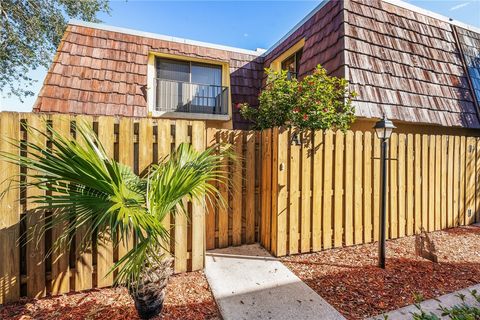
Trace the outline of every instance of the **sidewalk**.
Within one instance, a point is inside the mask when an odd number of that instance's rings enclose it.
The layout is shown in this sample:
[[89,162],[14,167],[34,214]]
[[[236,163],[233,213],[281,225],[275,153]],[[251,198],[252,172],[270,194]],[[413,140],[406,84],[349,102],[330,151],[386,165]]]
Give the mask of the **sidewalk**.
[[[465,295],[465,303],[469,305],[475,305],[476,303],[475,299],[471,296],[470,292],[473,290],[477,290],[477,292],[480,292],[480,284],[478,284],[473,286],[451,293],[438,297],[438,298],[426,300],[420,303],[421,308],[428,314],[431,312],[441,318],[441,311],[438,309],[440,305],[444,307],[451,307],[460,304],[461,300],[456,296],[459,294]],[[386,313],[388,320],[401,320],[412,319],[412,313],[417,313],[419,312],[418,308],[414,305],[410,305],[405,307]],[[374,317],[370,318],[370,320],[383,320],[385,315],[379,315]]]
[[207,252],[205,273],[224,320],[255,319],[272,319],[276,320],[289,319],[303,320],[314,319],[345,319],[341,314],[304,283],[285,266],[257,244],[215,250]]

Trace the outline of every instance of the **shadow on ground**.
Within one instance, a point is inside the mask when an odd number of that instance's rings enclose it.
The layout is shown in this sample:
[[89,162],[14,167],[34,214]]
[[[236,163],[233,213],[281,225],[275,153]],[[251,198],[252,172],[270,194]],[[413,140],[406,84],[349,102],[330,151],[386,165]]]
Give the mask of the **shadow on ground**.
[[[415,297],[420,295],[426,299],[432,298],[473,285],[480,282],[480,264],[474,263],[434,263],[427,261],[395,258],[387,260],[387,266],[385,270],[378,268],[375,264],[358,266],[304,261],[286,261],[285,264],[290,268],[306,283],[346,317],[352,319],[356,319],[375,315],[411,304],[415,302]],[[320,272],[321,269],[330,269],[330,272]]]

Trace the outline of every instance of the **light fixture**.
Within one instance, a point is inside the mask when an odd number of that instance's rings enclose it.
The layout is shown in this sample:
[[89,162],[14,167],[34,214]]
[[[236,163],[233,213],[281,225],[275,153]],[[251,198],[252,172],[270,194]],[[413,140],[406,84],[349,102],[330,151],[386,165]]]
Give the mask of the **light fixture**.
[[393,125],[393,122],[388,119],[387,119],[385,115],[384,118],[380,120],[375,124],[374,128],[379,139],[389,139],[392,133],[393,129],[397,128]]
[[385,269],[386,251],[386,195],[387,191],[386,187],[387,169],[387,161],[388,145],[387,140],[391,137],[392,131],[396,128],[392,122],[393,121],[388,120],[384,114],[384,118],[380,120],[375,124],[374,128],[376,132],[378,137],[381,141],[381,193],[380,206],[381,210],[380,223],[380,235],[378,251],[378,267]]

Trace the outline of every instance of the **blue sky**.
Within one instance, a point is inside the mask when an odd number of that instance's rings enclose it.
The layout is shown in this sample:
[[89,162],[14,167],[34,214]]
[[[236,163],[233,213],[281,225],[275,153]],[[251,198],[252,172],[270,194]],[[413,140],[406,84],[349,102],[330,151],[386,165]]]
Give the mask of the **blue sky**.
[[[314,8],[318,5],[319,1],[138,1],[134,0],[122,1],[112,0],[111,5],[111,15],[102,14],[98,17],[106,24],[196,40],[249,49],[262,48],[268,48],[277,41]],[[480,0],[407,0],[412,4],[480,28]],[[23,103],[16,97],[7,98],[0,96],[0,110],[25,111],[30,111],[36,97],[25,98]],[[32,88],[35,93],[39,91],[47,71],[39,69],[31,72],[31,76],[38,81]]]

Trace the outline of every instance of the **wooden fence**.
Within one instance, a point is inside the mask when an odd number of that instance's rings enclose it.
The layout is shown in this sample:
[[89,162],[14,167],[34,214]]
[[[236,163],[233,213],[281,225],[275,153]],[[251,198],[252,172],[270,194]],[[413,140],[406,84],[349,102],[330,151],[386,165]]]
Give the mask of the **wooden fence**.
[[[317,251],[328,248],[367,243],[378,240],[380,208],[380,142],[372,132],[323,132],[303,133],[301,145],[294,144],[294,136],[301,134],[291,129],[273,129],[262,132],[262,184],[261,243],[277,256]],[[387,237],[391,239],[416,234],[422,230],[433,231],[480,221],[480,141],[474,137],[440,135],[400,134],[394,133],[389,141],[389,153],[387,185]]]
[[[371,242],[378,239],[380,183],[380,141],[370,132],[330,132],[299,133],[292,129],[274,129],[261,132],[209,129],[204,122],[199,121],[58,115],[25,114],[2,112],[0,116],[0,152],[20,152],[9,144],[6,138],[29,140],[40,138],[30,136],[22,124],[28,123],[42,130],[47,130],[45,119],[58,131],[75,138],[75,122],[81,120],[90,123],[110,156],[118,161],[131,166],[136,173],[141,173],[152,163],[166,156],[182,142],[188,142],[200,151],[218,142],[231,143],[235,159],[227,159],[229,184],[219,184],[224,204],[217,201],[210,203],[194,202],[189,207],[189,216],[169,217],[165,223],[171,225],[170,253],[174,256],[175,272],[203,269],[206,250],[249,243],[259,242],[277,256],[316,251],[330,248]],[[389,143],[388,204],[388,238],[396,238],[417,233],[421,230],[431,231],[480,221],[480,162],[480,140],[474,137],[401,134],[394,133]],[[112,285],[113,277],[107,274],[110,267],[127,252],[132,243],[114,245],[115,241],[93,239],[91,248],[87,252],[78,250],[84,230],[76,230],[74,246],[46,259],[45,254],[66,226],[59,225],[45,235],[37,247],[33,242],[21,247],[22,234],[32,226],[40,224],[52,212],[37,212],[34,204],[20,199],[41,191],[34,189],[20,190],[8,187],[8,179],[26,169],[0,161],[1,191],[7,190],[0,201],[0,304],[17,300],[21,296],[37,297]],[[36,141],[51,149],[51,140]],[[296,144],[295,135],[304,143]]]
[[[28,123],[42,130],[47,130],[47,120],[54,129],[75,139],[75,122],[81,120],[91,124],[109,155],[118,161],[131,166],[136,173],[141,173],[152,163],[166,156],[182,142],[189,142],[199,151],[216,142],[231,142],[234,146],[233,150],[238,160],[230,163],[228,173],[231,183],[220,185],[225,205],[197,203],[191,203],[189,217],[184,216],[170,217],[164,222],[171,225],[170,251],[174,257],[174,269],[178,272],[203,269],[205,249],[256,242],[258,236],[256,227],[260,211],[254,203],[259,203],[258,187],[256,159],[259,155],[255,132],[207,129],[204,121],[136,119],[130,118],[30,114],[2,112],[0,116],[0,152],[20,152],[8,143],[7,138],[30,140],[40,138],[30,136],[21,123]],[[25,195],[32,195],[41,191],[34,189],[22,190],[10,188],[0,200],[0,304],[17,300],[21,296],[38,297],[113,285],[113,276],[107,274],[111,266],[128,251],[132,243],[114,245],[113,241],[93,240],[92,248],[84,252],[76,249],[82,241],[83,230],[76,230],[74,243],[71,249],[45,259],[45,254],[51,247],[53,242],[66,226],[59,225],[45,235],[38,246],[31,242],[24,246],[18,245],[24,240],[19,236],[42,222],[44,217],[52,213],[35,211],[35,204],[23,201]],[[0,191],[7,189],[9,179],[24,169],[0,160]],[[39,141],[47,148],[51,148],[50,141]]]

